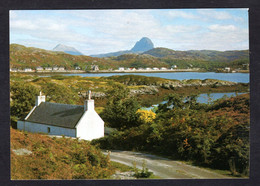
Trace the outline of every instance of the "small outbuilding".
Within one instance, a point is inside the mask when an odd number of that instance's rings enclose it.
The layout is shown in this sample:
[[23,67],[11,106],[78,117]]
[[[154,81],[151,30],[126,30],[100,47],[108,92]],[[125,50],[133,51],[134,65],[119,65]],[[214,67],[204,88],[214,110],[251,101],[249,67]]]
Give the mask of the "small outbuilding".
[[72,137],[78,137],[79,139],[90,140],[96,139],[104,136],[104,122],[101,118],[96,112],[94,108],[94,100],[91,99],[91,90],[89,93],[88,100],[85,100],[84,106],[78,105],[61,104],[57,103],[45,102],[45,96],[40,94],[40,95],[36,97],[36,104],[30,112],[23,121],[17,121],[17,129],[31,132],[40,132],[45,133],[51,135],[65,136]]

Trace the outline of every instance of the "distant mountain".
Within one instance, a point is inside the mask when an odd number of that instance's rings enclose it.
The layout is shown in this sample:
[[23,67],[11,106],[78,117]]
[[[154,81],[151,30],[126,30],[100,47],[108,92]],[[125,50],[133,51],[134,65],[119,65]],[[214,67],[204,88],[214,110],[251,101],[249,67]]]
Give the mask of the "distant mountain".
[[150,50],[154,48],[154,45],[150,39],[146,37],[143,37],[140,41],[136,42],[136,43],[132,49],[131,48],[131,52],[135,52],[133,53],[140,52],[144,52]]
[[53,48],[53,51],[60,51],[64,52],[68,54],[75,55],[83,55],[83,54],[74,48],[72,47],[60,44],[57,45],[57,46]]
[[154,48],[154,44],[152,43],[151,39],[147,38],[148,37],[144,37],[142,38],[138,41],[136,43],[132,49],[131,50],[127,50],[115,52],[102,54],[90,55],[92,57],[100,57],[98,58],[107,57],[111,57],[115,56],[114,57],[126,54],[132,54],[141,53],[149,50]]

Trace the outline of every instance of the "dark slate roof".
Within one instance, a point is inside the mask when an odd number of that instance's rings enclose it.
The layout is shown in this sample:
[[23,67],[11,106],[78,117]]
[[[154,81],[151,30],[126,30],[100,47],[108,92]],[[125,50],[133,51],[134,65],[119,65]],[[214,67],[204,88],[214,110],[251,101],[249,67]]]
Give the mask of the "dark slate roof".
[[38,105],[29,117],[28,117],[26,121],[37,123],[46,124],[54,126],[69,128],[75,128],[75,127],[79,120],[82,116],[84,112],[84,106],[72,105],[66,104],[62,104],[46,102],[42,102],[39,106]]

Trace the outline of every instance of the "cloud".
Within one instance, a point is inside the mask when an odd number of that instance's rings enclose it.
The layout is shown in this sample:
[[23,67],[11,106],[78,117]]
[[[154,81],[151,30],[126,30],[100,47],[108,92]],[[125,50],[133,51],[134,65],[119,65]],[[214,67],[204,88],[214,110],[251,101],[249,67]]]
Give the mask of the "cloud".
[[208,27],[211,31],[218,32],[228,32],[237,31],[238,29],[236,26],[232,25],[225,25],[213,24],[215,25],[211,25]]
[[190,25],[188,26],[184,25],[186,26],[181,25],[177,25],[171,26],[173,25],[169,25],[164,28],[170,33],[188,33],[198,31],[200,28],[200,26],[196,25]]
[[222,20],[231,19],[234,17],[229,13],[225,11],[219,11],[208,9],[198,9],[197,11],[199,15],[203,17],[203,18],[212,19]]
[[[80,51],[87,55],[125,50],[131,49],[138,40],[145,36],[151,39],[156,47],[167,47],[173,49],[185,50],[198,48],[222,50],[232,48],[239,49],[240,45],[239,42],[248,43],[248,29],[242,29],[235,23],[234,16],[226,11],[207,10],[202,9],[189,11],[190,10],[76,10],[70,11],[66,10],[52,11],[10,11],[10,36],[11,42],[29,43],[28,45],[36,44],[36,47],[40,47],[47,48],[60,43],[74,47]],[[230,20],[224,24],[223,20]],[[214,20],[210,24],[208,20]],[[240,24],[246,24],[241,22]]]
[[173,10],[175,11],[170,11],[168,12],[168,16],[172,18],[178,18],[193,19],[197,19],[200,17],[191,13],[188,13],[184,11],[178,10]]

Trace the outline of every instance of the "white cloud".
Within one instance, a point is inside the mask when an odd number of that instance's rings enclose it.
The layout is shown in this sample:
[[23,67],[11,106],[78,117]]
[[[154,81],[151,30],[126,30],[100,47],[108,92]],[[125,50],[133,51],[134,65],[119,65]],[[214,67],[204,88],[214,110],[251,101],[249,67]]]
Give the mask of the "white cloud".
[[233,17],[230,13],[223,11],[217,11],[209,9],[198,9],[197,11],[201,17],[202,16],[204,18],[210,19],[214,18],[212,19],[223,20],[228,19],[232,19]]
[[191,13],[188,13],[184,11],[179,10],[175,10],[173,11],[168,12],[169,17],[174,18],[179,18],[192,19],[196,19],[200,17]]
[[228,32],[237,31],[238,29],[236,26],[232,25],[225,25],[213,24],[215,25],[211,25],[208,27],[211,31],[218,32]]
[[10,25],[10,27],[13,31],[13,29],[18,30],[35,30],[39,28],[39,26],[34,24],[29,20],[15,20],[11,22]]
[[[47,11],[40,14],[35,13],[31,15],[29,11],[10,11],[10,35],[13,43],[15,38],[21,37],[20,42],[31,44],[35,43],[39,47],[47,48],[51,45],[55,45],[60,43],[72,46],[87,55],[100,53],[113,52],[121,50],[129,50],[134,46],[135,42],[145,36],[151,38],[156,47],[167,47],[173,49],[183,50],[194,49],[211,49],[222,50],[240,48],[239,42],[247,43],[248,39],[248,33],[246,29],[242,30],[231,21],[235,21],[230,13],[212,10],[201,10],[191,12],[182,10],[167,11],[161,12],[157,10],[155,15],[153,10],[91,10],[85,11],[81,10],[73,11],[56,11],[55,15],[51,14]],[[203,18],[218,20],[221,21],[215,21],[211,25],[198,18]],[[223,24],[221,20],[231,19],[230,23]],[[168,17],[177,19],[177,23]],[[191,23],[188,19],[192,19],[195,21]],[[27,36],[24,40],[22,36]],[[31,41],[26,41],[29,37]],[[13,34],[17,37],[12,37]],[[186,20],[190,22],[187,24]]]
[[196,25],[191,25],[187,26],[179,25],[171,26],[173,25],[169,25],[164,28],[170,33],[188,33],[198,31],[200,28],[200,26]]

